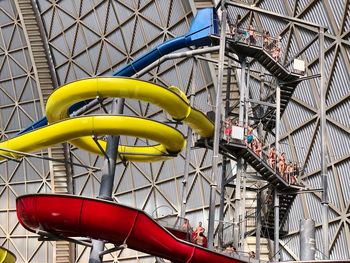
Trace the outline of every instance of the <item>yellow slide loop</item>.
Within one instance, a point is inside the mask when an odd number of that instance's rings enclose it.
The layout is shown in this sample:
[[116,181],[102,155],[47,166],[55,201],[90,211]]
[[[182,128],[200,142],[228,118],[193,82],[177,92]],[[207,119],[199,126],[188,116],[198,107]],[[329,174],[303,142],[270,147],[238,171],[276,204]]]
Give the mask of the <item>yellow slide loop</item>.
[[[190,107],[187,97],[182,91],[175,87],[166,88],[150,82],[128,78],[110,77],[102,77],[79,80],[65,85],[58,89],[49,97],[46,107],[46,113],[49,125],[35,131],[21,135],[1,143],[0,148],[4,148],[24,152],[31,152],[50,147],[52,145],[69,141],[78,147],[97,154],[102,154],[91,135],[124,135],[142,138],[161,143],[156,145],[146,146],[130,146],[120,145],[118,150],[122,157],[130,161],[147,162],[157,161],[172,158],[171,154],[177,154],[184,148],[185,144],[184,136],[174,128],[159,122],[138,117],[111,115],[86,116],[68,119],[68,110],[71,105],[84,100],[94,99],[98,96],[103,98],[112,97],[121,97],[146,101],[158,106],[168,113],[176,120],[182,120],[201,136],[207,138],[213,137],[214,127],[203,113]],[[0,149],[0,154],[16,158],[21,156]],[[106,141],[98,140],[99,144],[105,149]]]
[[102,77],[100,78],[90,78],[72,82],[61,87],[50,96],[47,102],[46,109],[46,113],[49,123],[64,119],[68,117],[68,108],[74,104],[83,100],[93,99],[97,96],[106,98],[111,97],[115,97],[142,100],[154,104],[168,112],[174,119],[183,119],[186,117],[188,109],[188,103],[184,100],[176,93],[166,88],[150,82],[128,78],[108,77]]
[[187,118],[190,114],[191,112],[191,105],[190,107],[188,99],[185,93],[181,91],[178,87],[174,86],[169,86],[168,89],[174,92],[180,96],[188,105],[186,117],[182,119],[177,119],[173,118],[173,119],[178,121],[182,121]]
[[[208,120],[204,114],[197,110],[190,107],[189,102],[186,96],[181,90],[174,86],[168,88],[149,82],[130,78],[112,77],[102,77],[100,78],[93,78],[76,81],[63,86],[51,95],[47,103],[46,110],[47,117],[49,122],[62,120],[68,117],[68,110],[70,106],[83,100],[93,99],[97,96],[104,97],[120,97],[141,100],[149,102],[158,106],[171,115],[174,120],[182,120],[188,124],[192,129],[203,137],[208,138],[213,136],[214,130],[213,124]],[[100,152],[95,143],[91,138],[83,137],[70,142],[80,148],[96,153]],[[128,148],[128,146],[121,146],[119,150],[121,154],[125,151],[129,153],[132,151],[136,153],[145,153],[150,155],[154,155],[156,150],[160,150],[154,146],[150,148],[144,147],[140,148],[136,147]],[[123,155],[126,159],[136,161],[145,161],[160,160],[154,157],[148,158],[143,157],[139,160],[137,156]],[[155,132],[146,125],[141,125],[136,128],[141,129],[147,132]],[[161,151],[177,153],[169,148],[166,151],[163,146]],[[105,142],[100,140],[99,142],[104,148]]]
[[0,248],[0,263],[15,263],[16,259],[16,257],[10,252],[8,250],[1,247]]
[[[175,129],[165,124],[150,120],[137,117],[125,116],[103,115],[87,116],[69,119],[49,125],[35,131],[35,138],[32,137],[34,132],[21,135],[0,144],[1,148],[13,149],[23,152],[33,152],[68,140],[73,142],[78,142],[78,147],[97,154],[101,154],[100,150],[90,135],[102,136],[107,134],[110,135],[128,135],[160,142],[161,145],[144,147],[134,150],[138,147],[130,147],[122,146],[119,150],[126,152],[147,153],[152,161],[165,159],[161,155],[170,152],[178,153],[185,147],[185,141],[183,135]],[[130,155],[129,160],[138,161],[147,160],[147,158],[142,158],[138,160],[139,155]],[[6,155],[17,158],[20,156],[11,154],[5,151],[0,151],[0,154]],[[101,140],[100,143],[105,148],[105,142]],[[145,130],[138,127],[149,127]],[[81,144],[79,142],[86,142]]]

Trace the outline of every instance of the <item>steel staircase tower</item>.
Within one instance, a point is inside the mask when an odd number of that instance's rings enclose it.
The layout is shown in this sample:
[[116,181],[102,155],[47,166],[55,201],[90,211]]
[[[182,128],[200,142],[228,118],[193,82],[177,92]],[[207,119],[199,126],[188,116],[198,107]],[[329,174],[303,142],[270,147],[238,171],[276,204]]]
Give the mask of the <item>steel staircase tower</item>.
[[[41,103],[43,111],[47,100],[54,88],[58,86],[56,76],[53,68],[49,66],[54,64],[52,64],[46,37],[38,9],[38,8],[34,0],[30,1],[26,0],[16,0],[16,6],[19,11],[19,15],[27,43],[33,66],[34,73],[39,92],[41,92]],[[51,178],[52,192],[57,193],[72,193],[72,184],[69,180],[70,168],[65,162],[61,162],[49,161],[49,163]],[[66,241],[56,241],[54,252],[55,262],[62,263],[73,262],[73,245]],[[67,154],[66,144],[60,144],[48,149],[48,154],[50,158],[62,160],[66,160]]]
[[[266,159],[263,159],[258,156],[241,141],[228,142],[221,140],[219,149],[220,153],[231,159],[236,160],[243,158],[246,164],[250,165],[270,186],[276,193],[287,193],[279,197],[279,211],[278,216],[280,229],[278,230],[280,236],[284,236],[288,232],[284,227],[288,224],[287,220],[291,205],[296,197],[298,191],[304,187],[291,185],[283,179],[281,175],[269,166]],[[302,80],[300,74],[296,74],[291,72],[287,69],[271,55],[268,51],[264,49],[261,42],[261,46],[253,45],[243,42],[238,41],[233,37],[226,37],[225,50],[226,54],[232,53],[237,55],[239,61],[244,61],[247,57],[252,58],[267,70],[271,75],[277,79],[280,90],[280,115],[282,115],[288,104],[296,87]],[[265,204],[265,209],[262,220],[262,226],[260,236],[268,238],[273,240],[275,232],[275,222],[274,205]],[[272,131],[276,126],[276,116],[272,110],[272,114],[266,116],[259,120],[263,125],[265,131]],[[200,147],[212,148],[215,142],[211,141],[199,141],[195,144]],[[238,106],[240,102],[230,104],[231,110]],[[231,89],[232,85],[229,83],[223,83],[223,87],[227,87]],[[244,235],[248,235],[255,231],[250,228]],[[223,75],[224,82],[227,79],[224,71]],[[227,60],[219,62],[227,65]],[[212,37],[217,40],[217,35]],[[238,113],[233,113],[234,117]]]
[[[250,44],[235,40],[231,38],[227,38],[227,44],[228,50],[237,54],[241,58],[249,57],[253,58],[258,62],[273,76],[278,80],[281,88],[281,104],[280,111],[282,116],[288,104],[296,87],[301,81],[300,76],[302,75],[291,72],[284,67],[280,62],[273,58],[269,52],[263,48],[255,45],[250,45]],[[264,125],[265,130],[271,131],[275,127],[276,123],[275,114],[272,114],[261,120]]]

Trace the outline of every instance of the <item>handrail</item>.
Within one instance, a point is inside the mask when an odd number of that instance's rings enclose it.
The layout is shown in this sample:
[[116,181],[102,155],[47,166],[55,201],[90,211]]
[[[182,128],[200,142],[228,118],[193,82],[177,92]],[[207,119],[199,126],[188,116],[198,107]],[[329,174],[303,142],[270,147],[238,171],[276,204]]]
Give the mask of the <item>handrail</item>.
[[[268,160],[268,156],[267,152],[263,150],[264,146],[261,146],[261,156],[258,155],[254,149],[252,145],[247,144],[246,140],[246,136],[243,140],[239,140],[235,139],[235,141],[241,144],[246,146],[255,157],[257,159],[269,166],[274,172],[277,175],[284,180],[287,184],[291,186],[294,185],[302,185],[298,180],[300,177],[302,173],[301,167],[297,166],[295,167],[296,169],[292,172],[287,172],[286,170],[284,174],[280,174],[277,169],[279,164],[278,159],[278,155],[276,155],[275,166],[274,168],[269,165]],[[231,139],[227,140],[227,135],[224,130],[222,133],[224,135],[223,139],[230,143]],[[258,142],[262,142],[256,136],[252,136],[255,138],[252,140],[257,140]],[[286,167],[287,169],[287,163],[285,163]],[[292,183],[291,178],[293,178],[293,182]],[[291,162],[294,164],[297,162]]]
[[261,31],[254,28],[236,26],[231,24],[226,33],[229,41],[231,40],[236,43],[241,43],[245,44],[249,46],[261,48],[265,52],[267,53],[274,59],[284,67],[287,72],[296,74],[301,75],[304,73],[293,68],[293,63],[294,59],[300,57],[305,50],[293,56],[293,60],[289,59],[286,63],[282,63],[282,58],[284,54],[282,46],[282,35],[272,36],[265,30]]

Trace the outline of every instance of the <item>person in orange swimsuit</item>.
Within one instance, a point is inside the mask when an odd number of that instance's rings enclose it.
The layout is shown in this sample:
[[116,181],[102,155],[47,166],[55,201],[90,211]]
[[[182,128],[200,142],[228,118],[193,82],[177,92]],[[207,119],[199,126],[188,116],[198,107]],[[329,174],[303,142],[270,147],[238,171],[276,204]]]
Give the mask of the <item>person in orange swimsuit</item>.
[[276,165],[276,158],[277,156],[275,147],[271,147],[269,151],[268,157],[269,165],[273,168],[271,169],[275,169]]
[[261,142],[257,139],[254,140],[256,141],[255,144],[254,151],[257,156],[261,158],[262,156],[262,147]]

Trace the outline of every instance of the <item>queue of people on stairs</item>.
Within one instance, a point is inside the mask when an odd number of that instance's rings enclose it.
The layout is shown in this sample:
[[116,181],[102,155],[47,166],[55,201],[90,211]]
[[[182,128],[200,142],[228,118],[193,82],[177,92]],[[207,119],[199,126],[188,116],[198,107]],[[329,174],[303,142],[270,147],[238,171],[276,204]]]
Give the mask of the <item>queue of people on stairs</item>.
[[298,166],[296,162],[289,161],[287,164],[286,159],[286,155],[283,151],[279,156],[277,153],[276,149],[273,145],[269,150],[268,155],[268,162],[269,164],[273,170],[277,170],[280,176],[286,181],[290,184],[294,185],[298,184],[297,179],[298,174],[299,176],[299,170]]
[[[283,152],[279,154],[274,146],[270,146],[268,151],[267,158],[263,156],[263,144],[261,140],[254,133],[254,129],[249,126],[246,129],[245,143],[262,161],[266,161],[273,170],[276,170],[281,177],[290,184],[295,185],[299,184],[297,178],[299,174],[299,169],[297,163],[292,161],[287,162],[286,156],[287,155]],[[235,125],[233,125],[233,118],[227,118],[225,121],[224,135],[224,139],[229,143],[233,142],[233,126],[240,126],[236,120]]]
[[[238,14],[234,23],[229,22],[229,30],[228,34],[233,40],[245,43],[249,45],[261,45],[275,60],[280,61],[281,55],[281,36],[273,37],[271,36],[269,31],[264,29],[261,35],[255,28],[253,24],[249,24],[248,28],[242,28],[238,26],[242,18],[240,14]],[[257,41],[260,37],[261,41]]]

